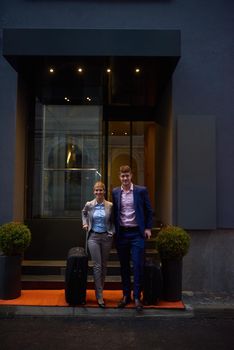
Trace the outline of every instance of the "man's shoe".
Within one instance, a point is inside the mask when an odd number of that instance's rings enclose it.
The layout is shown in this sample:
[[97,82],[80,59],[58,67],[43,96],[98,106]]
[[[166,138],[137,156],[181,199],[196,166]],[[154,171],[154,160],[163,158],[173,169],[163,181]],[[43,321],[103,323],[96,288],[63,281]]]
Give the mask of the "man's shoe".
[[140,312],[141,311],[143,310],[143,305],[139,299],[135,299],[135,305],[136,311]]
[[118,308],[123,308],[130,303],[131,303],[131,298],[126,296],[125,296],[118,302],[117,307]]

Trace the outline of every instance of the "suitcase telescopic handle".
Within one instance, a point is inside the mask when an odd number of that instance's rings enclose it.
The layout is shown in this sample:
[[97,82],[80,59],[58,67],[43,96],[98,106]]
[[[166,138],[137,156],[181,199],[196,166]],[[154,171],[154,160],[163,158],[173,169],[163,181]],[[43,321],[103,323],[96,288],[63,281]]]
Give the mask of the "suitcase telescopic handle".
[[85,233],[85,248],[84,246],[85,250],[85,253],[88,254],[88,231],[86,228]]

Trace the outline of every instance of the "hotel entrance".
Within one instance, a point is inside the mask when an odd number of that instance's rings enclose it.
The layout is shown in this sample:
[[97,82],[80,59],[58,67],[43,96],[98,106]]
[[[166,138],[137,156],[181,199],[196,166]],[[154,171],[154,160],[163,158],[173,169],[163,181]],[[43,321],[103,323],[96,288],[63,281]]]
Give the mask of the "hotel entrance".
[[[107,186],[107,199],[111,200],[112,188],[119,185],[118,173],[120,164],[129,164],[133,170],[135,183],[148,187],[156,221],[170,222],[172,215],[172,151],[173,147],[172,120],[172,90],[171,85],[172,75],[180,56],[180,31],[82,30],[65,30],[58,46],[57,30],[18,30],[5,30],[4,55],[18,73],[17,142],[18,147],[16,151],[17,169],[15,200],[15,217],[25,222],[31,229],[33,238],[32,243],[26,254],[25,259],[65,259],[68,250],[71,246],[84,245],[85,237],[81,223],[81,211],[86,201],[93,198],[92,189],[95,181],[102,180]],[[17,45],[21,42],[25,42],[25,48]]]
[[[107,187],[106,199],[111,200],[112,189],[119,184],[119,166],[127,163],[131,166],[134,175],[133,179],[134,183],[147,186],[154,211],[156,213],[155,199],[157,195],[156,181],[160,170],[156,165],[158,161],[159,138],[156,137],[160,126],[154,121],[133,120],[117,121],[103,120],[103,106],[91,105],[45,105],[38,101],[36,105],[36,113],[33,143],[31,157],[31,164],[33,177],[28,178],[30,187],[28,193],[29,197],[28,216],[27,223],[32,230],[34,242],[28,250],[26,258],[50,259],[52,255],[54,259],[63,259],[70,245],[84,245],[85,235],[81,228],[81,212],[85,203],[93,198],[93,186],[96,181],[103,181]],[[56,241],[56,248],[52,250],[53,241]]]
[[34,177],[32,183],[32,200],[31,213],[32,219],[80,219],[83,206],[89,200],[93,198],[93,186],[96,181],[103,181],[107,186],[107,199],[111,200],[112,189],[119,185],[119,166],[126,164],[130,165],[133,171],[135,183],[148,186],[152,206],[155,211],[156,151],[157,140],[156,135],[157,124],[153,121],[103,121],[103,106],[91,105],[43,105],[38,101],[36,105],[36,127],[34,131],[34,153],[32,159]]
[[[106,199],[111,200],[112,189],[119,185],[119,166],[126,164],[130,165],[133,171],[133,182],[137,184],[147,186],[154,213],[154,222],[163,221],[170,222],[172,199],[172,165],[171,98],[170,79],[166,81],[160,70],[166,65],[165,59],[145,58],[86,58],[57,58],[45,60],[39,63],[31,78],[30,84],[34,86],[34,117],[29,117],[28,169],[26,199],[26,221],[33,233],[33,242],[27,253],[27,258],[48,259],[60,259],[65,257],[69,247],[76,245],[84,245],[85,237],[81,222],[81,212],[85,203],[93,198],[93,186],[96,181],[103,181],[107,188]],[[55,241],[55,249],[50,249]]]

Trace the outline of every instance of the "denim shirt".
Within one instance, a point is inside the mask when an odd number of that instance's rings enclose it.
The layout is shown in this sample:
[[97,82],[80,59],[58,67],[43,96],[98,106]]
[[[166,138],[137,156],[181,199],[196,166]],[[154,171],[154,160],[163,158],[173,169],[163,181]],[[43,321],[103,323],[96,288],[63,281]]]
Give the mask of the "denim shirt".
[[94,208],[92,224],[92,230],[99,233],[106,232],[107,230],[106,225],[105,210],[104,203],[98,204],[100,203],[97,203]]

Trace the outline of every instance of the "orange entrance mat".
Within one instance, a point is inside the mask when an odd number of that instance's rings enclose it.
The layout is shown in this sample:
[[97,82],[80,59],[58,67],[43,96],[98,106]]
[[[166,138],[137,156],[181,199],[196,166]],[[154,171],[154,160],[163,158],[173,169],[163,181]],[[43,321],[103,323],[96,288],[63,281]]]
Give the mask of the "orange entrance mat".
[[[60,290],[22,290],[21,296],[19,298],[10,300],[4,300],[0,299],[0,305],[13,305],[36,306],[68,306],[65,299],[65,294],[64,289]],[[107,308],[116,308],[117,302],[121,299],[122,295],[122,291],[118,290],[105,290],[104,293],[104,297]],[[185,307],[182,301],[172,302],[161,301],[156,305],[145,306],[145,308],[175,309],[184,309]],[[94,290],[87,290],[86,303],[85,307],[98,307],[95,296]],[[134,303],[127,305],[127,308],[131,308],[134,307]],[[78,307],[83,307],[82,305]]]

